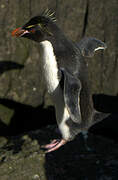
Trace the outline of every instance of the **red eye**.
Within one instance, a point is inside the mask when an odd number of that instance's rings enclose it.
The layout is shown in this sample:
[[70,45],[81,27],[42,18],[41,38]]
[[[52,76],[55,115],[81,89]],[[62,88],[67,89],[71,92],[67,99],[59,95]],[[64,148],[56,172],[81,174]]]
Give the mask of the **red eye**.
[[29,31],[32,33],[35,33],[35,29],[33,29]]

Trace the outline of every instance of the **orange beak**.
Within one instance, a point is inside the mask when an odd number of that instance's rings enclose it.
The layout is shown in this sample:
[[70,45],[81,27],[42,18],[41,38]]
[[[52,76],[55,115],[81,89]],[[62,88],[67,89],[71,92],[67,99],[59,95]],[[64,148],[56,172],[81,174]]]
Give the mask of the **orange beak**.
[[13,30],[11,34],[12,34],[12,36],[20,37],[27,33],[30,33],[26,30],[24,30],[20,27],[18,28],[17,28],[14,30]]

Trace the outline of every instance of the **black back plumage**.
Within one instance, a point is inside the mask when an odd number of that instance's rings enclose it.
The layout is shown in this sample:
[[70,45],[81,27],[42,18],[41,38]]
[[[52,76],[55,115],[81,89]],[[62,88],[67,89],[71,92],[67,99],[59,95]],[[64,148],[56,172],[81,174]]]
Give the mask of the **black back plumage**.
[[48,39],[52,44],[54,48],[54,53],[55,53],[58,64],[59,69],[62,68],[63,68],[73,76],[80,80],[82,86],[80,94],[80,106],[82,118],[82,123],[81,127],[86,126],[90,123],[92,123],[88,121],[92,121],[93,108],[93,104],[91,94],[91,89],[88,77],[88,68],[85,60],[84,57],[81,52],[81,48],[80,50],[77,45],[67,38],[60,29],[55,25],[57,24],[53,24],[52,27],[52,29],[54,37],[49,37],[49,39]]

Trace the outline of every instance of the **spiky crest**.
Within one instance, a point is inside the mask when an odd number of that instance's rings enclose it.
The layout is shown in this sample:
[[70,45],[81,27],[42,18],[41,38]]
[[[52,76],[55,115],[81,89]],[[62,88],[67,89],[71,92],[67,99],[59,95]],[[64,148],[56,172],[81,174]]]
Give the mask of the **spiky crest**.
[[43,12],[41,15],[50,19],[54,22],[56,21],[55,12],[53,12],[49,9],[48,8],[44,11]]

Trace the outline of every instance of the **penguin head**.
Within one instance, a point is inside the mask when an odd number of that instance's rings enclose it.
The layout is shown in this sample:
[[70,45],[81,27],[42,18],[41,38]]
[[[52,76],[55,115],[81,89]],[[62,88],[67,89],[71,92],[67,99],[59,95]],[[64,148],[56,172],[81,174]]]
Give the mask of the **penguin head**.
[[21,37],[27,38],[33,40],[37,42],[40,42],[44,40],[48,40],[50,36],[53,36],[53,32],[55,28],[52,27],[55,26],[55,20],[56,22],[54,15],[54,13],[49,12],[51,11],[46,11],[41,14],[42,15],[36,16],[34,17],[29,20],[26,24],[21,27],[18,28],[13,31],[12,32],[12,36]]

